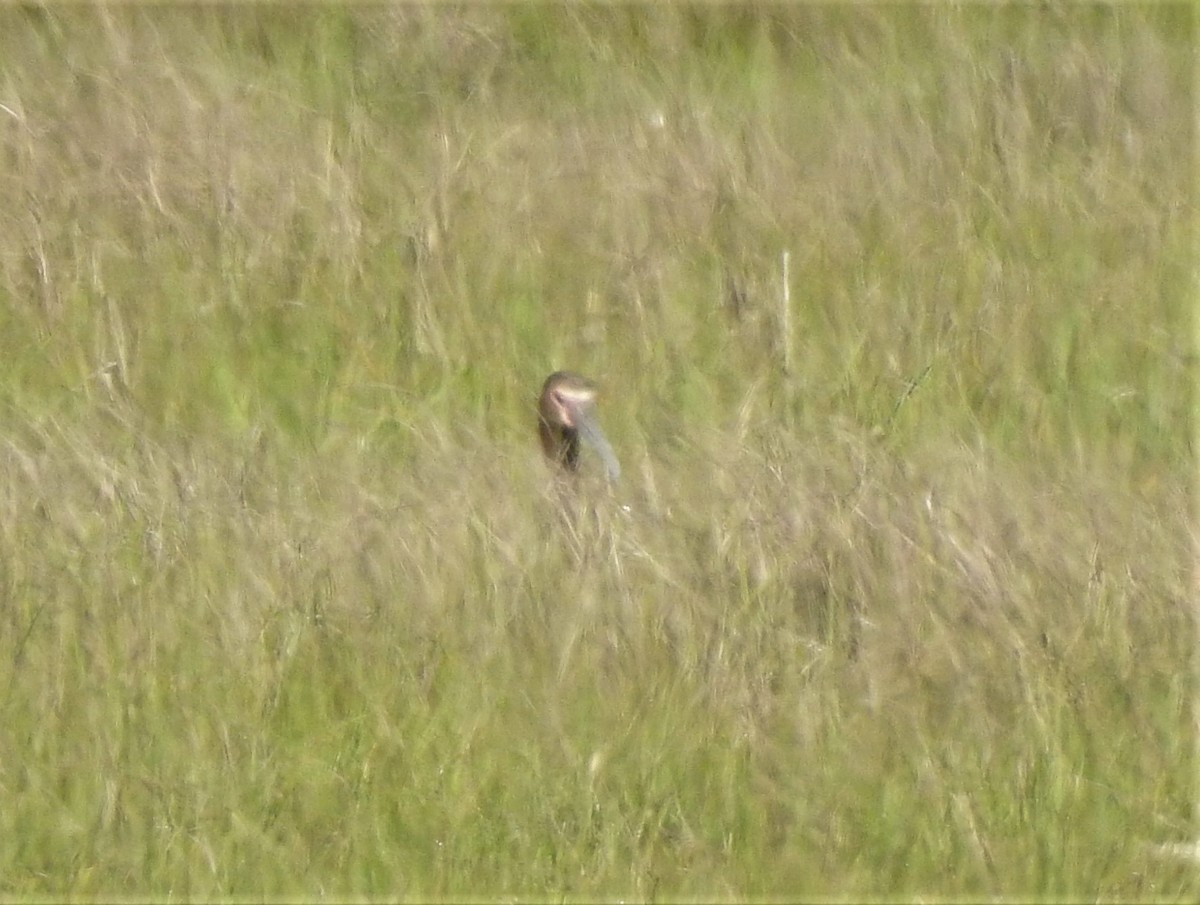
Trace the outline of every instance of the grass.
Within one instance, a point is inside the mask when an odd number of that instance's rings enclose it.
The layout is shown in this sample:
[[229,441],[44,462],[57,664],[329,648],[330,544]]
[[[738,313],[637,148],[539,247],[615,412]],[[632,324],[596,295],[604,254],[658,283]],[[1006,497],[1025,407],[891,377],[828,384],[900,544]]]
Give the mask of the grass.
[[[1195,841],[1194,581],[1193,14],[1187,3],[1110,7],[605,6],[15,7],[0,12],[0,320],[0,707],[0,895],[12,899],[293,897],[679,899],[1011,897],[1194,900],[1196,867],[1153,846]],[[591,467],[571,493],[556,489],[532,442],[533,396],[548,371],[579,369],[602,385],[601,414],[625,469],[612,490]],[[785,339],[783,254],[790,256]]]

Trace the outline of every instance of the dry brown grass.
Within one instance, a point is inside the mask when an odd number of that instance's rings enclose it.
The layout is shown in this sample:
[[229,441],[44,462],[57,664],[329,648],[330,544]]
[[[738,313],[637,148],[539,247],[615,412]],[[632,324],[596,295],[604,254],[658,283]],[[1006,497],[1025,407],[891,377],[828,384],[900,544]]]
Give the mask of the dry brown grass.
[[[0,444],[0,834],[6,895],[445,895],[679,896],[996,894],[1194,898],[1194,871],[1142,844],[1193,840],[1193,386],[1191,125],[1190,8],[445,7],[11,9],[0,16],[0,302],[4,431]],[[532,396],[545,373],[566,365],[596,376],[624,478],[612,491],[595,471],[566,491],[535,457]],[[783,253],[790,254],[790,336],[781,337]]]

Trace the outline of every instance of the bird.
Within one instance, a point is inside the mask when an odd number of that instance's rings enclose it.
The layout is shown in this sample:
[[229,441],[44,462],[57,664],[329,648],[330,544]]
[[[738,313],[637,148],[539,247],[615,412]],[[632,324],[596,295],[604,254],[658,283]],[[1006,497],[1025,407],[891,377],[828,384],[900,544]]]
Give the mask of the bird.
[[616,481],[620,475],[619,463],[595,416],[597,388],[590,380],[572,371],[557,371],[546,377],[538,403],[538,416],[539,433],[543,450],[549,462],[568,473],[575,474],[579,470],[580,438],[601,458],[610,481]]

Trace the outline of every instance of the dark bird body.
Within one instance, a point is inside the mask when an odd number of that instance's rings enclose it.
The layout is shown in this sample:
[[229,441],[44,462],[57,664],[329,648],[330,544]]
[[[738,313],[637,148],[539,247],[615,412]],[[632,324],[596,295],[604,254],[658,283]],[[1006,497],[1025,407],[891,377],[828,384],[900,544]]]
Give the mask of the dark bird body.
[[620,473],[620,467],[613,451],[595,417],[596,387],[589,380],[574,372],[560,371],[550,375],[544,383],[538,405],[540,437],[544,453],[552,463],[569,473],[578,472],[582,440],[600,456],[610,480],[616,480]]

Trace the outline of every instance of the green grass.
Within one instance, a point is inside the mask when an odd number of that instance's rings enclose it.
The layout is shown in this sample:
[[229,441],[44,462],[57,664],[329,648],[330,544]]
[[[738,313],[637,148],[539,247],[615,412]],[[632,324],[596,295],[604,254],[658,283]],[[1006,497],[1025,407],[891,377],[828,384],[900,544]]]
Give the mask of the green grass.
[[[1196,867],[1154,847],[1196,840],[1194,673],[1193,8],[1185,3],[1107,7],[578,6],[18,7],[0,12],[0,414],[0,897],[15,899],[403,898],[682,899],[1007,897],[1194,900]],[[593,462],[571,493],[556,489],[533,439],[533,399],[545,374],[578,369],[602,385],[601,415],[625,471],[609,491]],[[783,336],[783,254],[789,254],[789,335]]]

